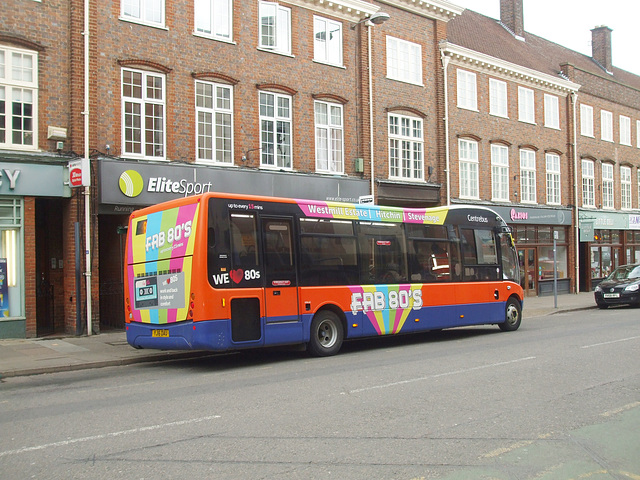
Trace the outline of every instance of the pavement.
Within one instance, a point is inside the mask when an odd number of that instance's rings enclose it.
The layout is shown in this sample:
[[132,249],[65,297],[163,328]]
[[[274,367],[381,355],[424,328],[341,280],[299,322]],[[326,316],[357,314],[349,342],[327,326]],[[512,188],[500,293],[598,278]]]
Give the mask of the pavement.
[[[202,351],[171,351],[136,349],[127,344],[125,331],[113,331],[89,336],[68,336],[22,339],[8,339],[0,340],[0,382],[4,378],[67,371],[127,365],[146,362],[157,362],[175,359],[193,358],[213,353]],[[558,295],[557,300],[552,296],[525,298],[523,313],[523,322],[530,318],[551,315],[569,311],[582,310],[596,308],[592,291],[583,293]]]

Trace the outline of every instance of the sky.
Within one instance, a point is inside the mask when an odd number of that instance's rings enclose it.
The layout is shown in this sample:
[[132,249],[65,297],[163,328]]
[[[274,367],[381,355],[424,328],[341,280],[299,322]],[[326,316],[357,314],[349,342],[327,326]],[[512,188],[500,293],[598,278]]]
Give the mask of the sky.
[[[640,76],[640,30],[638,26],[638,18],[640,14],[640,0],[524,0],[524,27],[526,31],[591,57],[591,29],[597,26],[605,25],[612,29],[612,59],[615,66]],[[495,19],[500,18],[500,0],[449,0],[453,4],[470,9]]]

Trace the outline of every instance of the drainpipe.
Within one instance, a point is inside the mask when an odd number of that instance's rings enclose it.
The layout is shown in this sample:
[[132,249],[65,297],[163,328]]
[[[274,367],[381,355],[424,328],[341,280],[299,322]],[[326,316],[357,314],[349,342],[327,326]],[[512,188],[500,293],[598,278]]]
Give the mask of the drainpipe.
[[579,294],[580,278],[579,255],[580,257],[579,246],[580,242],[579,237],[579,218],[578,195],[578,169],[577,146],[577,96],[576,92],[572,92],[570,95],[572,103],[573,127],[573,139],[572,144],[574,168],[574,198],[575,218],[574,222],[575,246],[575,268],[576,294]]
[[451,205],[450,182],[450,151],[449,134],[448,111],[448,66],[450,59],[441,49],[441,58],[443,66],[444,76],[444,113],[445,143],[446,179],[447,205]]
[[84,30],[82,34],[84,37],[84,111],[81,113],[84,117],[84,151],[85,165],[89,170],[89,185],[84,186],[85,224],[85,269],[86,291],[87,333],[88,336],[92,335],[92,300],[91,277],[91,257],[90,252],[91,243],[90,190],[91,175],[89,141],[89,53],[89,6],[90,0],[84,0]]
[[371,71],[372,67],[372,62],[371,58],[372,54],[371,41],[371,32],[373,25],[371,22],[366,22],[368,41],[368,78],[369,100],[370,145],[371,178],[371,194],[375,202],[375,178],[374,173],[375,169],[374,162],[374,137],[373,118],[372,73]]

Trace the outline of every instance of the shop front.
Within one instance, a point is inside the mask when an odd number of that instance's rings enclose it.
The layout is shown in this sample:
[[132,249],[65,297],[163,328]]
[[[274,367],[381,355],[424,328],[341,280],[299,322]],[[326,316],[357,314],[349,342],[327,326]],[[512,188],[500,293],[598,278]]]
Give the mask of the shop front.
[[581,290],[586,291],[591,291],[618,266],[631,263],[640,263],[640,215],[629,213],[588,210],[579,210]]
[[360,197],[368,196],[370,186],[368,181],[359,178],[237,168],[224,168],[180,163],[142,162],[99,158],[97,162],[98,172],[99,285],[100,297],[100,329],[124,328],[122,267],[124,256],[124,237],[129,215],[133,210],[176,198],[213,191],[234,194],[248,194],[358,203]]
[[47,163],[35,163],[5,154],[0,157],[0,338],[24,338],[54,332],[56,322],[64,324],[63,313],[57,318],[56,302],[60,303],[63,295],[62,290],[54,291],[53,284],[62,285],[65,269],[62,233],[64,228],[60,216],[49,216],[48,212],[61,212],[71,193],[68,183],[67,160],[62,161],[58,158],[47,158]]
[[557,278],[557,294],[563,294],[570,293],[572,288],[570,274],[574,266],[570,253],[570,237],[572,221],[572,210],[564,208],[539,208],[490,206],[492,209],[502,216],[512,229],[520,261],[521,284],[525,291],[525,296],[545,296],[554,294],[554,274]]

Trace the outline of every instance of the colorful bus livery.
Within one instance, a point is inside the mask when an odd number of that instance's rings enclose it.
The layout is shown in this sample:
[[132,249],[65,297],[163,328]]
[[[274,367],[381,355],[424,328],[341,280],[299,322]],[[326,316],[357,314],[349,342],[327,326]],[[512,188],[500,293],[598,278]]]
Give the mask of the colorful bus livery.
[[345,339],[414,332],[473,325],[496,324],[503,330],[516,330],[521,323],[523,292],[519,284],[518,262],[512,238],[504,221],[490,209],[472,206],[456,206],[427,209],[411,209],[276,198],[205,193],[138,210],[131,215],[127,239],[125,290],[127,341],[138,348],[227,350],[304,343],[311,354],[323,356],[337,353]]

